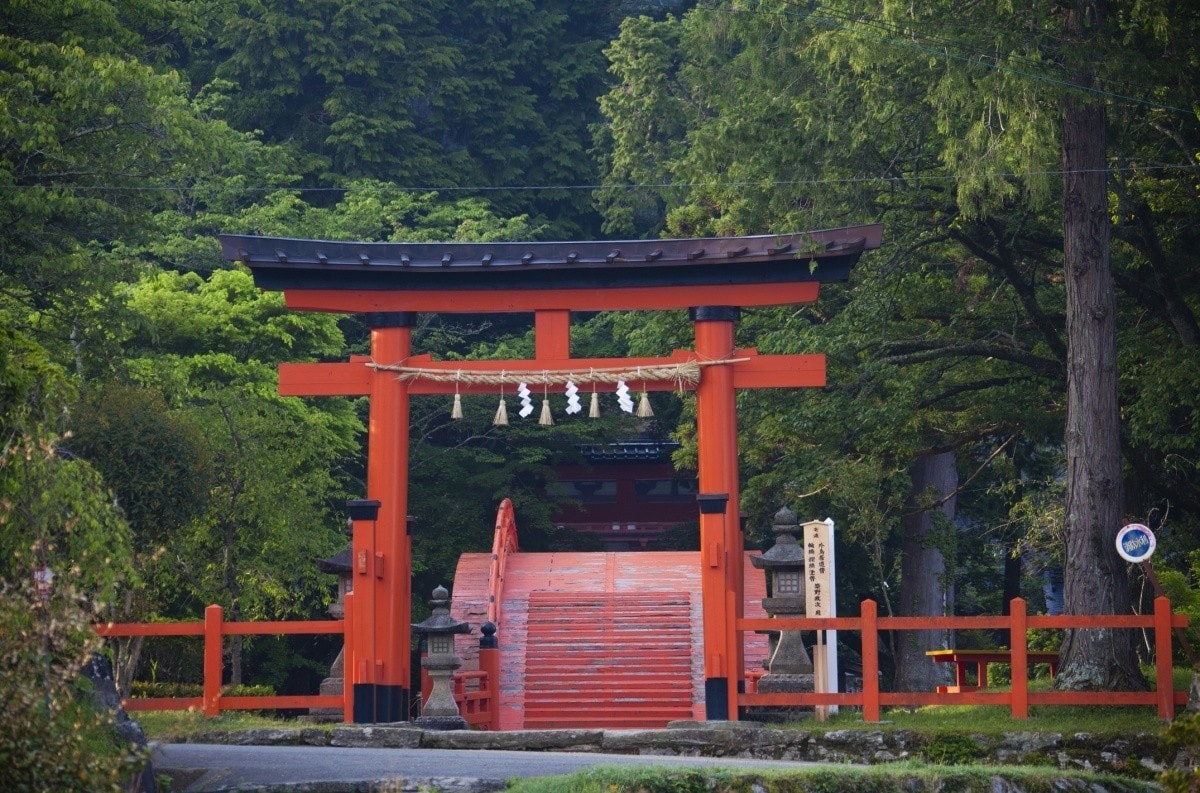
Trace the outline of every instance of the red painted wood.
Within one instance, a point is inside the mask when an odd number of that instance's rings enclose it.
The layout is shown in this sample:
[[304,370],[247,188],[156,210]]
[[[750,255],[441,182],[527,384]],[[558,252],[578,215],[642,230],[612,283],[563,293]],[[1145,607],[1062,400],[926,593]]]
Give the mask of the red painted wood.
[[1011,711],[1013,719],[1028,719],[1029,713],[1027,664],[1028,660],[1026,609],[1025,601],[1020,597],[1010,600],[1010,639],[1012,663],[1011,668],[1014,672],[1010,675],[1011,683]]
[[163,636],[204,636],[205,626],[203,622],[194,622],[168,623],[111,623],[95,626],[96,633],[102,637]]
[[338,695],[267,695],[263,696],[222,696],[220,700],[221,710],[247,710],[270,709],[337,708],[342,707],[342,697]]
[[358,646],[358,640],[356,634],[357,626],[350,616],[357,613],[357,598],[353,592],[347,592],[343,597],[345,618],[343,625],[343,722],[352,724],[353,718],[353,688],[349,681],[351,677],[349,671],[357,665],[357,657],[355,653]]
[[486,722],[480,725],[485,729],[494,730],[500,730],[499,684],[501,671],[501,653],[498,648],[480,649],[479,658],[479,667],[484,676],[481,685],[486,687],[487,699],[485,711],[487,716]]
[[360,396],[369,394],[373,370],[360,361],[345,362],[305,363],[280,363],[279,368],[279,393],[284,396]]
[[[411,554],[407,527],[410,402],[408,388],[391,373],[375,371],[372,379],[369,409],[367,497],[381,501],[378,516],[372,531],[371,541],[375,555],[373,574],[365,583],[375,590],[374,613],[364,614],[359,629],[372,635],[369,651],[373,660],[370,680],[352,682],[371,682],[408,689],[410,685],[411,603]],[[372,358],[382,362],[404,362],[411,354],[412,327],[374,327],[371,332]],[[355,577],[355,587],[364,581],[362,577]]]
[[[1172,658],[1171,604],[1168,598],[1159,595],[1154,602],[1154,623],[1156,658]],[[1159,718],[1169,720],[1174,718],[1174,699],[1171,695],[1173,687],[1173,677],[1171,665],[1159,662],[1156,669],[1156,687],[1158,711]]]
[[[640,724],[664,725],[672,718],[703,718],[703,669],[701,632],[699,554],[695,552],[626,552],[618,553],[515,553],[509,557],[498,624],[501,661],[499,700],[501,728],[506,730],[526,728],[524,688],[534,685],[555,686],[558,658],[528,661],[531,597],[558,609],[558,614],[541,615],[572,641],[581,642],[579,631],[591,631],[571,610],[576,601],[595,609],[604,597],[624,594],[626,608],[643,608],[604,635],[602,642],[638,643],[644,655],[652,655],[662,667],[669,658],[675,665],[661,673],[685,681],[691,696],[687,716],[677,717],[678,709],[657,713]],[[492,554],[464,554],[460,559],[454,582],[452,614],[476,627],[486,618],[487,583]],[[688,631],[683,641],[667,642],[650,627],[657,624],[657,608],[644,609],[644,593],[686,593],[689,605],[688,618],[676,618]],[[761,600],[765,595],[765,579],[747,562],[745,610],[753,616],[762,616]],[[626,665],[623,685],[636,695],[653,694],[661,685],[661,675],[634,672]],[[606,681],[609,671],[603,658],[592,658],[594,673],[586,685],[611,699],[622,694]],[[745,635],[747,668],[760,670],[766,651],[766,635],[750,633]],[[461,636],[455,650],[464,658],[464,668],[477,668],[477,640]],[[606,719],[595,716],[596,723],[615,728],[622,725],[622,714]]]
[[[450,372],[466,368],[479,372],[525,371],[542,368],[552,371],[578,371],[585,374],[589,369],[628,368],[631,372],[640,367],[650,369],[704,359],[691,352],[675,351],[670,357],[613,359],[556,357],[525,360],[434,361],[428,354],[411,355],[406,361],[407,366]],[[734,388],[797,387],[820,387],[826,384],[825,356],[819,354],[759,355],[755,350],[727,350],[723,355],[743,359],[733,364]],[[320,363],[284,363],[279,368],[279,392],[285,396],[346,396],[369,394],[374,371],[363,361]],[[429,381],[415,378],[408,383],[408,394],[415,395],[482,394],[495,395],[499,390],[497,385]],[[668,378],[663,380],[638,380],[638,390],[665,391],[694,390],[694,386]],[[545,349],[553,351],[560,348],[548,342]],[[386,359],[379,359],[380,363],[395,363]],[[394,373],[383,373],[395,378]]]
[[487,620],[498,625],[500,618],[499,608],[503,598],[503,590],[507,561],[510,555],[518,551],[518,538],[514,512],[511,500],[506,498],[502,502],[498,510],[494,531],[492,551],[492,562],[488,572],[487,611]]
[[862,695],[858,693],[811,693],[800,695],[793,693],[763,693],[753,692],[739,695],[739,706],[808,706],[823,705],[860,706],[862,702]]
[[860,607],[861,625],[861,646],[863,673],[863,720],[869,722],[878,722],[880,717],[879,663],[878,650],[877,604],[872,600],[863,600]]
[[[724,494],[728,499],[722,514],[700,514],[700,545],[711,554],[701,576],[703,605],[704,675],[706,679],[725,678],[727,683],[726,704],[709,703],[709,710],[724,711],[724,718],[737,718],[737,683],[742,664],[736,621],[741,615],[734,599],[726,596],[741,592],[741,569],[737,562],[741,555],[736,398],[732,365],[705,367],[697,391],[697,437],[699,493],[704,494]],[[734,354],[734,320],[708,320],[694,322],[696,351],[701,360],[721,360]],[[726,301],[709,305],[729,305]]]
[[270,635],[333,634],[342,633],[344,622],[340,620],[312,620],[310,621],[265,621],[261,622],[243,621],[225,622],[222,629],[225,635]]
[[127,711],[134,712],[191,710],[203,710],[204,704],[204,697],[157,698],[131,698],[122,700],[122,705]]
[[570,334],[569,330],[570,312],[566,310],[540,310],[535,313],[535,358],[542,359],[561,358],[565,359],[570,357]]
[[690,718],[692,712],[692,694],[690,682],[690,598],[686,593],[656,592],[642,594],[576,593],[533,592],[529,595],[524,702],[524,721],[528,728],[631,726],[664,726],[668,720]]
[[221,606],[213,604],[206,607],[204,622],[205,631],[204,636],[203,665],[204,674],[203,689],[203,711],[205,716],[217,716],[220,712],[220,691],[222,676],[222,664],[223,650],[222,629],[223,611]]
[[513,313],[548,310],[594,311],[613,310],[678,310],[703,305],[729,305],[753,307],[814,302],[818,298],[819,282],[793,282],[767,284],[697,285],[587,289],[461,291],[457,290],[427,291],[284,290],[285,302],[290,309],[346,313],[407,311],[453,313]]

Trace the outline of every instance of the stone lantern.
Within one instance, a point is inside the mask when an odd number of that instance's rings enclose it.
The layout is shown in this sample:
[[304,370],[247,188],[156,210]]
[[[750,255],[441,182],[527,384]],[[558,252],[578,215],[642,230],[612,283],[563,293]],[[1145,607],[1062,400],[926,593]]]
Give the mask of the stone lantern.
[[444,730],[466,729],[467,724],[460,714],[458,706],[454,699],[450,681],[454,671],[463,664],[455,654],[453,637],[457,634],[470,634],[470,624],[453,619],[449,611],[449,592],[441,585],[433,590],[432,598],[429,602],[432,612],[429,618],[413,626],[414,633],[425,636],[427,641],[427,654],[422,663],[423,668],[428,672],[432,683],[430,694],[422,706],[421,715],[414,721],[418,725],[429,729]]
[[[763,607],[770,617],[803,617],[806,613],[804,581],[805,563],[804,549],[796,537],[801,529],[793,512],[785,507],[776,512],[772,529],[775,534],[775,544],[760,556],[752,556],[751,561],[755,568],[764,570],[768,578],[768,591],[770,596],[762,600]],[[783,630],[771,639],[769,658],[763,663],[768,672],[759,681],[759,691],[813,691],[813,666],[802,640],[801,631]]]
[[[316,560],[316,566],[322,572],[336,575],[338,579],[336,600],[328,607],[329,615],[335,619],[345,619],[345,596],[352,591],[352,578],[351,549],[348,545],[344,550],[331,557]],[[318,692],[322,695],[343,695],[344,689],[345,646],[344,642],[331,666],[329,675],[321,681]],[[341,721],[343,717],[342,708],[314,708],[309,710],[309,720],[314,721]]]

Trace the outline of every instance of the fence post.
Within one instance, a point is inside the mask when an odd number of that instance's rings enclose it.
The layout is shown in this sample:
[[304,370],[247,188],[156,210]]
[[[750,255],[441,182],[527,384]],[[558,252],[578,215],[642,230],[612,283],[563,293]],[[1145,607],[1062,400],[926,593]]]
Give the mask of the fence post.
[[487,674],[482,683],[487,692],[488,721],[485,729],[496,731],[500,730],[500,653],[496,636],[497,629],[494,623],[487,621],[480,627],[481,637],[479,641],[479,669]]
[[1027,614],[1025,601],[1019,597],[1010,600],[1010,650],[1011,710],[1013,719],[1027,719],[1029,715],[1028,680]]
[[1156,669],[1156,688],[1159,719],[1170,720],[1174,718],[1174,704],[1171,611],[1171,602],[1166,596],[1158,596],[1154,602],[1154,618]]
[[222,678],[222,655],[223,651],[222,634],[223,610],[220,605],[213,604],[206,607],[204,625],[204,650],[203,711],[206,718],[220,715],[220,693]]
[[342,677],[343,699],[343,723],[353,723],[354,708],[353,681],[357,679],[357,657],[355,653],[356,641],[354,630],[355,621],[352,617],[355,613],[355,596],[353,591],[344,594],[343,598],[344,606],[343,629],[343,668]]
[[863,674],[862,695],[863,719],[866,722],[880,722],[880,716],[877,604],[872,599],[862,601],[860,610],[862,659]]

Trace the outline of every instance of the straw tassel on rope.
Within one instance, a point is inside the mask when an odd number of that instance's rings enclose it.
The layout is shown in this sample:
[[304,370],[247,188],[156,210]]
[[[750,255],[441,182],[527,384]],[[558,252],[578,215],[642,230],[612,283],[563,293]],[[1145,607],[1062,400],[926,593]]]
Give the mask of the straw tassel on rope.
[[648,392],[643,389],[636,412],[637,417],[642,418],[650,418],[654,416],[654,413],[648,397]]
[[539,425],[546,426],[552,426],[554,423],[548,396],[548,383],[544,385],[544,396],[539,421]]
[[493,420],[493,426],[505,426],[509,424],[508,420],[506,404],[503,389],[503,371],[501,375],[500,392],[500,398],[498,407]]
[[459,391],[459,380],[456,379],[455,384],[455,391],[451,416],[452,420],[459,420],[463,418],[463,412],[462,408],[461,395]]

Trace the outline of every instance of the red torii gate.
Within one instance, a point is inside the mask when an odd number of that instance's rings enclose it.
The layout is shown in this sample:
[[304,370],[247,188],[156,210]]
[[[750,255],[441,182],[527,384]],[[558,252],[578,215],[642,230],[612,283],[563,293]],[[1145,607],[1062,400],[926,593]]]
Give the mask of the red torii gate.
[[[740,308],[813,302],[821,281],[845,280],[863,251],[881,246],[882,225],[778,235],[608,242],[533,243],[367,243],[220,235],[224,257],[249,266],[259,287],[282,290],[291,309],[363,314],[371,332],[371,354],[342,363],[282,364],[279,393],[292,396],[369,396],[367,499],[350,502],[354,586],[346,604],[346,721],[369,723],[408,720],[410,692],[411,547],[407,528],[409,413],[411,395],[497,392],[496,385],[456,379],[456,372],[507,373],[512,381],[551,372],[583,379],[590,370],[625,371],[630,386],[651,390],[696,390],[706,716],[710,719],[737,719],[737,690],[744,663],[736,621],[741,615],[743,539],[740,528],[735,391],[744,388],[824,386],[824,355],[764,355],[734,346],[734,327]],[[688,309],[695,329],[695,349],[660,358],[584,359],[570,357],[570,311]],[[535,354],[533,360],[439,361],[412,351],[412,329],[417,313],[535,313]],[[689,381],[678,374],[690,368]]]

